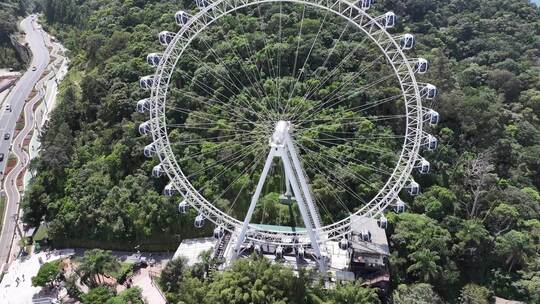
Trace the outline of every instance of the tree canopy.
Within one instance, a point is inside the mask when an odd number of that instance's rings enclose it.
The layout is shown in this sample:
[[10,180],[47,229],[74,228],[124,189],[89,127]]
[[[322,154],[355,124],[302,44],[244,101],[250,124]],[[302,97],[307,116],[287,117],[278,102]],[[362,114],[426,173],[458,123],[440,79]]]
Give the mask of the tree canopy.
[[[540,9],[529,1],[481,0],[460,1],[384,0],[374,4],[373,13],[393,10],[400,18],[395,31],[417,33],[417,46],[409,55],[429,58],[431,68],[424,77],[439,87],[440,95],[431,106],[441,114],[441,123],[429,131],[439,139],[439,149],[422,154],[432,162],[432,173],[413,176],[423,187],[422,194],[414,198],[403,194],[409,213],[396,215],[390,212],[388,233],[392,254],[390,261],[395,299],[418,299],[418,303],[435,294],[454,303],[460,296],[484,291],[476,287],[488,288],[494,295],[529,302],[538,301],[540,230],[540,70],[538,66],[540,43]],[[45,218],[51,239],[59,245],[92,245],[131,250],[137,244],[149,249],[175,249],[180,239],[208,234],[210,228],[199,230],[193,228],[193,209],[186,215],[176,212],[177,201],[160,195],[166,179],[149,179],[149,173],[158,160],[143,158],[141,149],[149,140],[137,133],[137,126],[145,117],[134,111],[136,101],[148,96],[138,88],[138,78],[153,71],[143,62],[146,54],[157,50],[156,38],[159,31],[174,28],[173,13],[180,9],[196,11],[192,1],[46,0],[43,8],[46,25],[70,49],[71,69],[61,87],[58,105],[42,135],[42,148],[39,158],[32,164],[37,173],[25,193],[23,204],[25,222],[36,226]],[[298,15],[271,7],[264,11],[264,30],[242,31],[242,26],[255,22],[248,11],[223,21],[194,45],[192,53],[178,61],[184,72],[175,73],[171,100],[177,108],[187,106],[195,115],[168,117],[172,124],[194,126],[203,124],[203,115],[218,115],[224,108],[222,104],[204,105],[222,95],[237,109],[259,85],[238,89],[223,80],[240,69],[235,59],[256,62],[249,68],[271,75],[271,68],[256,65],[265,59],[265,52],[282,52],[282,66],[293,67]],[[316,119],[337,119],[337,127],[305,133],[301,145],[317,153],[307,153],[308,171],[317,199],[327,202],[328,212],[322,212],[325,223],[347,214],[338,210],[354,209],[384,181],[383,176],[365,169],[357,159],[389,169],[393,159],[380,157],[400,147],[401,142],[367,141],[366,146],[376,148],[378,155],[364,145],[325,144],[326,151],[305,137],[331,142],[338,132],[355,132],[356,140],[367,134],[391,137],[400,130],[390,124],[381,126],[367,117],[356,118],[359,123],[352,126],[343,122],[353,114],[336,107],[326,107]],[[212,120],[209,130],[182,132],[177,129],[170,132],[177,158],[191,173],[207,169],[199,153],[208,153],[213,161],[226,160],[239,145],[230,151],[216,153],[216,143],[208,139],[218,136],[233,136],[228,130],[245,126],[231,122],[231,116]],[[247,204],[234,204],[234,193],[241,189],[252,189],[256,180],[240,174],[248,167],[246,162],[228,170],[216,165],[215,172],[226,171],[222,179],[200,177],[193,182],[221,209],[243,214]],[[354,56],[355,61],[313,92],[313,100],[326,96],[341,86],[346,91],[338,99],[351,105],[371,100],[357,89],[382,75],[378,70],[352,84],[344,85],[362,56]],[[278,302],[295,295],[290,289],[272,290],[272,296],[229,287],[234,282],[258,291],[262,289],[250,276],[224,272],[215,279],[231,299],[249,300],[272,297]],[[280,225],[291,221],[288,207],[276,202],[279,180],[273,180],[261,201],[266,210],[255,214],[258,220],[269,219]],[[315,49],[332,49],[337,23],[324,24]],[[291,100],[302,110],[309,111],[311,101],[302,102],[303,93],[319,84],[303,78]],[[294,79],[268,77],[260,84],[275,95],[283,88],[294,86]],[[198,277],[184,276],[182,285],[197,290],[190,297],[202,303]],[[280,18],[288,23],[290,41],[275,41],[275,34]],[[314,39],[322,22],[317,16],[304,24],[306,34]],[[340,165],[330,178],[324,178],[316,170],[331,163]],[[328,60],[334,65],[355,46],[337,45],[338,54]],[[370,93],[378,99],[396,95],[395,91],[389,86]],[[228,60],[216,60],[211,53],[203,53],[207,42],[218,52],[229,55]],[[266,38],[273,39],[260,53],[248,55],[247,47],[262,46]],[[288,271],[273,269],[279,278],[289,278]],[[323,62],[329,53],[319,52],[313,57]],[[201,142],[196,146],[186,149],[185,142]],[[267,283],[281,285],[266,275]],[[220,195],[230,183],[232,191]],[[239,200],[244,203],[249,194],[245,192]],[[208,286],[216,300],[219,293]],[[369,182],[361,184],[359,176],[367,178]],[[316,63],[305,70],[314,72]],[[366,47],[364,60],[371,55]],[[301,51],[310,52],[307,43]],[[388,107],[386,115],[396,114]]]

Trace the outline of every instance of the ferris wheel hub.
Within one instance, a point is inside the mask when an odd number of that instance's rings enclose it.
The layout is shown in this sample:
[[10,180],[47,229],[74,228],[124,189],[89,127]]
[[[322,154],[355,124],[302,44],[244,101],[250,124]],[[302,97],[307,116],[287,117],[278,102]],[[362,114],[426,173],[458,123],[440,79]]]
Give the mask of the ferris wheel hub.
[[290,121],[287,121],[281,120],[276,123],[274,130],[274,132],[269,141],[269,145],[272,147],[284,147],[285,143],[285,140],[287,136],[290,132],[291,125]]

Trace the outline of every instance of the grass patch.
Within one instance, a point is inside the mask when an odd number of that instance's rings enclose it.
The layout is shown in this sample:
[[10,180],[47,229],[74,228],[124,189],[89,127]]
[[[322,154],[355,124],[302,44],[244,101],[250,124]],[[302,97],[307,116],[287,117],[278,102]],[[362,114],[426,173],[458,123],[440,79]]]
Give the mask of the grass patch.
[[8,158],[8,162],[15,161],[17,160],[17,158],[15,154],[14,153],[10,153]]
[[3,227],[4,214],[5,210],[5,204],[6,198],[3,196],[1,196],[0,199],[0,227]]
[[17,130],[21,130],[23,129],[25,124],[23,120],[22,122],[17,122],[16,125],[15,129]]
[[48,231],[47,227],[44,226],[46,225],[40,225],[35,234],[33,238],[34,242],[38,242],[42,241],[46,238],[48,238]]

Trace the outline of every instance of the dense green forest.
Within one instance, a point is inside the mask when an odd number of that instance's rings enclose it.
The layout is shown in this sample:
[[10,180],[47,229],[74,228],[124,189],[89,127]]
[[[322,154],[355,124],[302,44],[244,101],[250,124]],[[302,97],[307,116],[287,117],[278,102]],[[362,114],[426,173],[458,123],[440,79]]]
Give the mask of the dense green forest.
[[[540,66],[540,9],[527,1],[478,0],[466,1],[389,0],[376,2],[375,11],[393,10],[400,18],[396,33],[409,31],[417,35],[418,44],[412,54],[430,59],[431,68],[425,78],[438,86],[440,95],[432,106],[442,115],[441,124],[429,131],[439,138],[439,149],[427,155],[434,167],[431,174],[416,177],[423,187],[422,194],[414,198],[405,196],[409,212],[397,215],[389,213],[390,226],[387,231],[392,253],[390,261],[395,302],[411,293],[438,294],[446,301],[455,302],[484,295],[494,295],[540,304]],[[160,195],[166,180],[149,178],[149,173],[158,160],[143,158],[142,147],[149,143],[148,137],[139,135],[136,128],[145,116],[134,112],[136,101],[148,95],[138,88],[138,78],[153,71],[145,63],[145,54],[161,50],[156,41],[159,31],[175,29],[173,14],[180,9],[195,10],[192,1],[155,1],[45,0],[42,4],[46,26],[69,48],[72,65],[67,78],[62,84],[61,99],[42,138],[43,148],[41,155],[32,165],[38,172],[24,198],[24,220],[34,226],[45,220],[48,224],[50,236],[58,246],[99,246],[129,249],[138,244],[148,249],[174,248],[180,239],[206,233],[193,227],[193,214],[181,215],[176,210],[177,201]],[[176,75],[174,101],[187,104],[203,113],[209,110],[196,100],[216,97],[197,85],[196,79],[211,86],[213,92],[225,95],[234,104],[249,88],[234,89],[215,78],[222,69],[232,67],[198,51],[196,43],[192,49],[194,57],[204,58],[206,65],[186,57],[179,63],[187,73]],[[203,41],[226,53],[230,50],[242,51],[243,40],[233,19],[219,24]],[[263,13],[269,25],[286,12],[294,35],[299,14],[270,8]],[[349,192],[332,193],[332,188],[321,179],[318,195],[351,201]],[[341,75],[318,88],[313,100],[345,82]],[[200,137],[211,138],[215,133],[177,131],[177,142]],[[323,32],[319,50],[332,43],[336,28],[328,25]],[[287,79],[268,79],[263,82],[269,92],[287,86]],[[371,196],[369,187],[363,188],[352,177],[349,181],[360,198]],[[282,42],[270,45],[281,52],[294,51],[297,45]],[[183,154],[188,166],[189,153],[198,153],[207,146],[201,145],[191,152],[175,147],[180,159]],[[181,125],[202,123],[191,117],[178,116],[173,123]],[[317,32],[322,20],[313,18],[306,29],[307,34]],[[348,103],[363,98],[383,98],[396,93],[381,91],[379,97],[349,96]],[[224,209],[231,208],[231,199],[226,195],[216,203]],[[398,134],[399,128],[376,128],[377,134]],[[275,220],[286,211],[278,204],[273,204]],[[329,110],[327,118],[346,117],[347,113]],[[194,102],[184,94],[185,88],[198,93]],[[234,38],[230,44],[219,44],[219,38]],[[364,158],[370,155],[365,151],[350,151]],[[204,187],[214,175],[209,180],[199,179],[198,186]],[[250,190],[254,181],[248,180],[242,185]],[[391,144],[377,148],[395,151]],[[359,60],[351,64],[350,70],[362,64]],[[364,126],[369,127],[370,117],[364,117]],[[249,41],[256,43],[258,30]],[[218,188],[206,194],[211,196],[219,192]],[[392,114],[393,109],[385,109],[384,115]],[[345,45],[341,54],[350,53]],[[314,54],[324,61],[325,54]],[[232,122],[225,120],[222,125],[230,126]],[[237,18],[251,14],[248,10]],[[335,129],[331,132],[351,131]]]
[[19,55],[12,45],[10,38],[11,35],[15,34],[18,30],[18,21],[20,17],[24,16],[29,9],[29,1],[25,0],[2,0],[0,3],[0,68],[12,68],[16,70],[23,68],[23,63]]

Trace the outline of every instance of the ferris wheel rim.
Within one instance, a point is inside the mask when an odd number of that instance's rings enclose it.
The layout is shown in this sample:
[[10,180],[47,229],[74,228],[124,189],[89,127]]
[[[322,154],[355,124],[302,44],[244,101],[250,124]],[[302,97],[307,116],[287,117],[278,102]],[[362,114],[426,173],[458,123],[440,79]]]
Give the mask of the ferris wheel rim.
[[[198,212],[214,223],[232,232],[242,225],[241,221],[216,207],[194,188],[180,167],[170,145],[165,118],[165,106],[170,79],[180,57],[194,38],[216,21],[233,12],[246,7],[268,3],[276,3],[281,2],[308,5],[329,11],[353,24],[373,41],[385,56],[392,68],[399,82],[402,95],[405,100],[406,120],[406,129],[405,138],[399,158],[390,177],[373,198],[358,210],[350,214],[345,218],[320,228],[316,232],[321,240],[335,239],[346,234],[354,215],[375,217],[389,207],[396,199],[401,190],[409,180],[420,149],[423,134],[422,121],[422,100],[414,72],[407,57],[394,38],[383,26],[365,11],[355,7],[353,3],[342,0],[323,1],[301,0],[246,0],[239,2],[228,0],[216,0],[190,18],[187,24],[182,26],[166,49],[154,74],[155,80],[151,92],[150,125],[154,144],[157,145],[157,154],[164,169],[172,184],[180,193],[185,192],[185,200]],[[386,38],[386,42],[395,48],[394,57],[401,58],[401,68],[405,68],[404,74],[409,77],[407,85],[414,93],[406,93],[405,84],[395,65],[394,61],[378,40],[370,32],[373,27],[377,28],[377,34]],[[249,224],[250,233],[257,232],[248,239],[276,238],[302,235],[302,232],[289,233],[260,228],[253,224]],[[356,10],[357,14],[362,16],[362,21],[358,22],[342,13],[347,9]],[[178,50],[179,41],[187,32],[188,38],[179,53],[173,53]],[[197,31],[193,31],[192,26],[202,20],[205,24]],[[366,30],[362,22],[364,18],[368,20],[370,31]],[[340,11],[334,10],[338,2],[346,8]],[[221,4],[229,5],[229,10],[219,10]],[[416,110],[415,117],[409,112],[409,107]],[[167,64],[172,57],[173,64]],[[407,100],[410,96],[414,103]],[[162,83],[164,74],[166,83]],[[404,166],[398,172],[400,165]],[[406,146],[409,140],[410,147]]]

